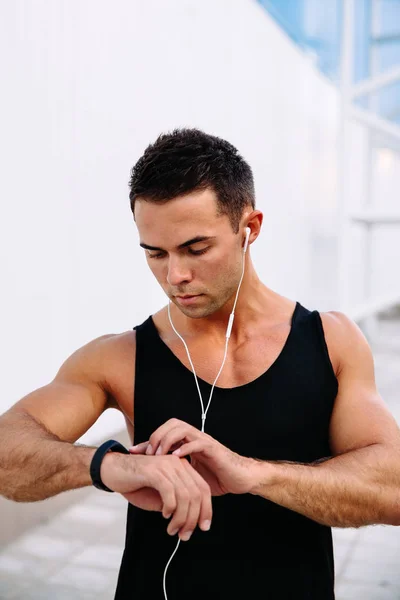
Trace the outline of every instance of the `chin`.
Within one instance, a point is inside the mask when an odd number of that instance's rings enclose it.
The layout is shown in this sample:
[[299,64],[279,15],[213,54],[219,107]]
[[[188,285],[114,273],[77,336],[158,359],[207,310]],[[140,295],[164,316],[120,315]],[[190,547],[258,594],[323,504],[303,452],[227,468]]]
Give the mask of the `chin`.
[[194,307],[186,306],[188,307],[183,307],[177,303],[176,302],[176,306],[180,311],[181,313],[188,317],[196,319],[202,318],[208,315],[208,312],[204,310],[204,307],[200,308],[198,307]]
[[175,301],[174,296],[171,300],[181,313],[190,318],[195,319],[201,319],[207,317],[215,312],[215,305],[209,302],[208,301],[207,306],[201,305],[203,306],[183,306],[178,303],[180,302]]

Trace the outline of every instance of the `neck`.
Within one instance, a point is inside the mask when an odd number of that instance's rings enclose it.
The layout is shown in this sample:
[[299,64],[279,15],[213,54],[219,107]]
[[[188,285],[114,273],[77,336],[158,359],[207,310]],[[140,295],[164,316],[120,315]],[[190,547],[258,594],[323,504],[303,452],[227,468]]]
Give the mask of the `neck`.
[[[259,327],[261,321],[273,321],[282,309],[282,304],[288,302],[287,300],[263,284],[256,273],[250,260],[248,261],[240,289],[235,309],[235,315],[231,335],[231,340],[235,345],[248,337],[255,328]],[[236,296],[236,291],[226,304],[215,312],[205,317],[195,318],[186,315],[175,305],[171,302],[170,309],[171,319],[176,329],[184,339],[197,338],[204,336],[220,345],[225,339],[229,318],[233,308]],[[167,314],[168,325],[170,326]]]

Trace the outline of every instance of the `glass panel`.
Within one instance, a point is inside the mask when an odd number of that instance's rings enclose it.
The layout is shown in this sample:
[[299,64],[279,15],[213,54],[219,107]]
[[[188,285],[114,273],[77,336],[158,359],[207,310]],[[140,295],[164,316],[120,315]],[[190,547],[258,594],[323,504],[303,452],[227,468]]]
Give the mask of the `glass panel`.
[[[269,13],[294,41],[308,53],[312,53],[319,69],[333,81],[338,84],[340,71],[340,45],[343,9],[343,0],[259,0]],[[400,63],[400,0],[354,0],[354,83],[358,82],[385,71]],[[364,108],[368,108],[393,122],[400,124],[400,82],[388,86],[372,96],[357,99],[357,104]]]
[[336,79],[339,67],[341,0],[258,0],[293,40],[305,50],[315,55],[318,68],[332,79]]

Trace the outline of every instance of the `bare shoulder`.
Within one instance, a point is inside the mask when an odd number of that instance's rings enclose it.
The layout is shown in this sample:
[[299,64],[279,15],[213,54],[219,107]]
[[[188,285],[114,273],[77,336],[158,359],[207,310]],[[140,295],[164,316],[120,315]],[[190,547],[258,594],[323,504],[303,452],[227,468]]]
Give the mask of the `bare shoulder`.
[[357,324],[349,317],[343,313],[338,311],[328,311],[330,312],[320,313],[322,324],[329,353],[336,375],[340,374],[344,368],[358,363],[367,361],[369,367],[373,361],[371,349],[365,336]]
[[124,410],[125,395],[133,389],[133,382],[135,355],[135,333],[130,331],[119,334],[106,334],[92,340],[75,350],[61,365],[52,381],[27,394],[16,403],[1,417],[3,421],[8,418],[17,418],[20,412],[28,415],[60,439],[65,441],[74,442],[82,436],[97,420],[107,408],[119,408],[129,419],[133,413],[133,404],[130,400],[128,414]]
[[56,377],[62,378],[66,372],[71,373],[73,372],[77,378],[84,378],[88,375],[94,375],[97,382],[102,380],[107,371],[107,365],[110,360],[131,348],[135,348],[135,330],[119,333],[115,333],[105,334],[89,341],[74,351],[64,362],[57,373]]
[[377,444],[393,445],[397,447],[399,442],[399,429],[394,418],[380,395],[376,384],[373,354],[368,342],[358,325],[350,318],[341,312],[328,312],[321,315],[329,352],[336,361],[337,367],[338,391],[330,423],[330,443],[333,455],[338,455],[355,449]]
[[132,329],[121,333],[106,334],[92,340],[73,353],[62,366],[57,374],[56,378],[63,378],[66,372],[71,378],[71,370],[75,371],[75,377],[95,382],[103,388],[107,395],[107,404],[108,408],[124,409],[127,400],[133,398],[136,352],[136,331]]

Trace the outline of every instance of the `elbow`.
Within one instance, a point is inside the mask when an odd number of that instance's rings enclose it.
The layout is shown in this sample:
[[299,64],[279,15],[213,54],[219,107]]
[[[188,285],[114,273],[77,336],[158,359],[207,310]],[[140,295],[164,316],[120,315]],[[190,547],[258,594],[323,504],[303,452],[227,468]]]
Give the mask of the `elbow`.
[[389,517],[388,522],[384,524],[395,526],[400,526],[400,513],[398,510],[397,512],[393,512]]
[[386,525],[399,526],[400,526],[400,514],[398,513],[396,514],[390,515],[390,516],[384,524]]
[[391,501],[388,507],[387,506],[385,522],[382,524],[396,526],[400,526],[400,492],[397,492],[395,497],[392,502]]

